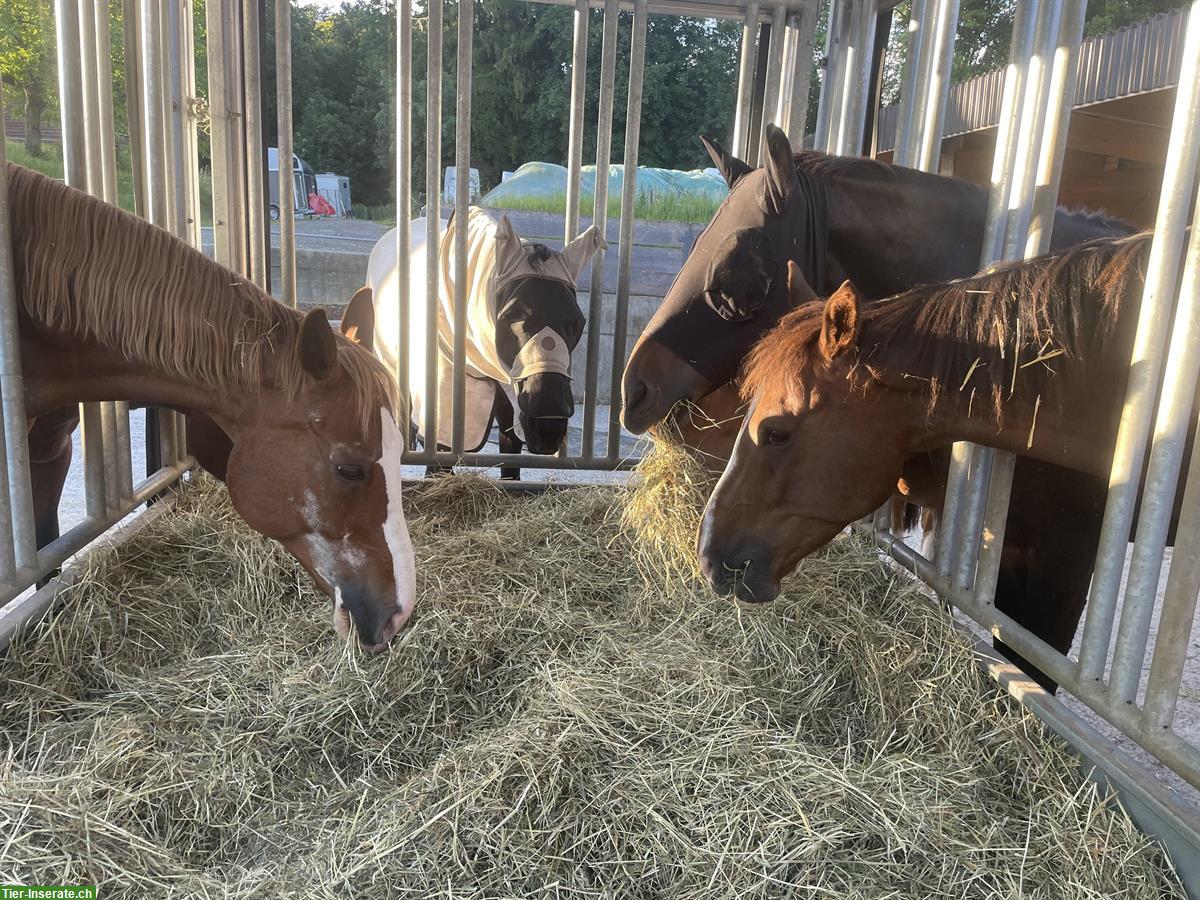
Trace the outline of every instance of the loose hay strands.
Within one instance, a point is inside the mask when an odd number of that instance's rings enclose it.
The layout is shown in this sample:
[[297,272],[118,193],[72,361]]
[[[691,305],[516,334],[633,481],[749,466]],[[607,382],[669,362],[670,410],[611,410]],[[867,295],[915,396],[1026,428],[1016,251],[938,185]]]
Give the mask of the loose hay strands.
[[663,452],[646,464],[643,487],[630,493],[595,487],[514,498],[482,479],[453,475],[405,493],[419,562],[420,605],[413,624],[390,654],[365,658],[332,638],[328,604],[284,553],[243,526],[219,487],[203,478],[183,492],[178,510],[117,550],[94,554],[66,609],[18,642],[0,675],[0,882],[100,882],[104,897],[635,898],[834,897],[1158,898],[1182,894],[1163,857],[1112,803],[1101,800],[1059,742],[985,679],[945,618],[856,539],[841,539],[803,565],[774,605],[744,610],[708,594],[687,563],[705,487],[682,454]]

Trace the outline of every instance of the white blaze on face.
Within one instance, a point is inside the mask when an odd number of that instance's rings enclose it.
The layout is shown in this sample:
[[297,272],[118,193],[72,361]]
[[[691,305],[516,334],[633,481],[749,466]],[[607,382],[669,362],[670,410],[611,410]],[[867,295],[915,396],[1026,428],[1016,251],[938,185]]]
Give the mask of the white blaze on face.
[[701,521],[699,546],[703,548],[707,547],[711,538],[715,503],[723,488],[728,489],[727,484],[731,473],[738,464],[738,453],[744,441],[750,441],[749,432],[750,421],[754,411],[753,403],[746,412],[729,460],[708,501]]
[[393,571],[396,588],[396,603],[402,615],[401,628],[411,615],[415,604],[415,561],[411,541],[402,509],[402,483],[401,460],[404,443],[403,436],[387,409],[381,409],[382,429],[382,450],[379,462],[384,476],[387,496],[387,511],[384,526],[384,537],[392,557]]

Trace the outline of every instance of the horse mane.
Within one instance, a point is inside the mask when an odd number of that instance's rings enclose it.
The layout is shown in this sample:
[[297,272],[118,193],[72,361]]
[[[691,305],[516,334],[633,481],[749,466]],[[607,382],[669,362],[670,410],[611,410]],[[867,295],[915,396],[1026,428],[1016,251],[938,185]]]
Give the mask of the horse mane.
[[[814,150],[800,150],[793,153],[798,170],[820,176],[844,176],[870,182],[908,182],[919,184],[935,180],[940,184],[952,184],[973,192],[984,193],[984,188],[960,178],[930,173],[866,157],[838,156]],[[1118,233],[1124,235],[1134,234],[1136,229],[1124,220],[1101,211],[1084,208],[1069,208],[1059,207],[1058,211],[1078,224],[1095,230],[1097,235]]]
[[[999,424],[1005,402],[1016,393],[1048,399],[1057,395],[1063,380],[1056,375],[1052,362],[1059,356],[1082,366],[1085,378],[1089,364],[1109,351],[1115,335],[1123,303],[1150,247],[1152,232],[1095,240],[1060,253],[1006,265],[988,273],[929,287],[920,287],[862,308],[854,379],[876,379],[884,366],[928,389],[931,411],[949,391],[970,404],[978,394]],[[813,301],[794,310],[751,351],[743,375],[743,394],[748,398],[787,379],[786,389],[800,392],[823,321],[824,301]]]
[[[90,339],[137,362],[169,374],[222,389],[256,390],[274,385],[291,400],[298,396],[305,377],[294,349],[303,316],[166,231],[102,201],[21,166],[8,165],[9,195],[18,301],[24,314],[46,327],[83,339]],[[393,383],[385,367],[368,352],[337,334],[339,363],[355,389],[358,416],[365,428],[381,407],[390,407]]]

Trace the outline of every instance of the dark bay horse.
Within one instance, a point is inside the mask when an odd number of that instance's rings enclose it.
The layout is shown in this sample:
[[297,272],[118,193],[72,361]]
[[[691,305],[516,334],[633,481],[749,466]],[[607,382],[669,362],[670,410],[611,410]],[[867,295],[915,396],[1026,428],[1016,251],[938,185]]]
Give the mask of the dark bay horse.
[[848,281],[826,301],[802,304],[756,347],[746,365],[743,389],[750,403],[730,461],[705,510],[698,546],[703,568],[714,588],[751,600],[772,600],[782,577],[851,522],[877,508],[893,490],[908,458],[955,441],[970,441],[1029,456],[1099,478],[1107,477],[1120,417],[1143,286],[1142,269],[1153,236],[1148,234],[1099,241],[949,285],[915,289],[883,303],[866,304]]
[[[705,144],[730,186],[730,194],[700,238],[662,304],[639,339],[625,372],[623,421],[631,431],[640,432],[666,417],[679,400],[726,410],[735,404],[736,388],[729,387],[751,347],[795,305],[787,286],[787,263],[795,263],[807,284],[826,296],[848,277],[866,300],[875,300],[921,284],[934,284],[974,273],[978,265],[987,208],[987,192],[967,182],[865,159],[792,151],[783,131],[769,125],[767,165],[755,170],[706,139]],[[1069,646],[1085,601],[1106,493],[1106,481],[1032,460],[1020,460],[1016,476],[996,605],[1060,650]],[[1091,239],[1132,233],[1126,224],[1090,214],[1057,210],[1051,249],[1063,249]],[[923,477],[909,479],[909,497],[918,504],[939,506],[948,456],[936,451],[910,463]],[[731,426],[721,434],[706,434],[707,452],[719,456],[737,433]],[[1047,686],[1052,685],[1024,661],[998,647]],[[817,295],[806,287],[800,296],[807,299]]]
[[399,462],[402,438],[390,415],[392,381],[375,358],[332,330],[321,309],[301,316],[166,232],[98,200],[20,166],[7,167],[26,409],[31,420],[80,402],[124,400],[198,412],[210,418],[232,442],[225,474],[233,504],[252,528],[281,542],[332,599],[335,627],[347,634],[351,620],[368,649],[381,649],[410,618],[415,600],[414,558],[402,512]]

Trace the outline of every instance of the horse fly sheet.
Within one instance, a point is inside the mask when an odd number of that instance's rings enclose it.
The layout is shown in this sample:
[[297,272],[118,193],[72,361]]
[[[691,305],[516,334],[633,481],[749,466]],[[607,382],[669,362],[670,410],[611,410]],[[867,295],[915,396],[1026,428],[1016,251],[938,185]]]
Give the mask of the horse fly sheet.
[[[467,218],[466,397],[464,447],[469,451],[480,449],[490,434],[496,386],[505,392],[515,411],[518,407],[516,383],[535,374],[551,372],[570,378],[570,342],[547,326],[528,338],[512,361],[503,360],[497,350],[496,323],[501,312],[497,300],[505,286],[519,279],[547,279],[565,284],[574,292],[576,279],[596,251],[607,246],[596,228],[589,228],[559,252],[523,242],[504,215],[498,222],[484,209],[470,207]],[[408,309],[408,354],[403,362],[408,372],[410,407],[420,441],[429,446],[422,431],[426,384],[426,340],[428,320],[426,264],[427,218],[411,221]],[[458,222],[453,217],[439,229],[440,278],[436,309],[438,426],[436,443],[448,449],[452,439],[454,305],[456,273],[454,246]],[[397,290],[396,237],[394,228],[376,243],[369,260],[367,282],[372,289],[376,315],[375,350],[389,368],[397,365],[399,298]],[[524,438],[519,421],[515,425],[519,437]]]

